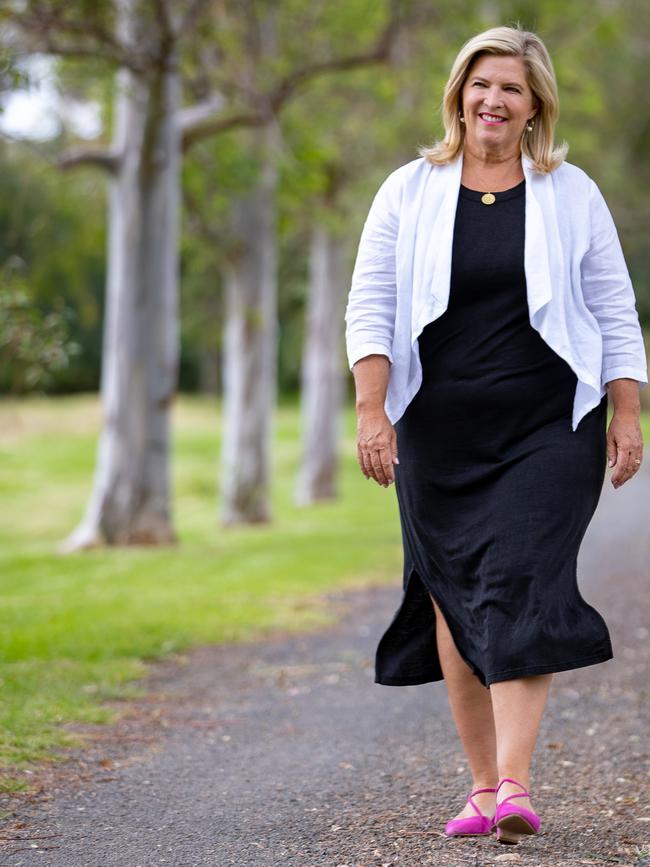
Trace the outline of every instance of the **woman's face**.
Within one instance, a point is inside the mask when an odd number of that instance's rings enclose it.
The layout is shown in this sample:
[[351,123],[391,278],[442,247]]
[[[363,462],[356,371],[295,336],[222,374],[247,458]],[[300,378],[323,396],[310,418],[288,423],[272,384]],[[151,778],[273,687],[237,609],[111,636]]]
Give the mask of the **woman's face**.
[[511,56],[482,55],[473,63],[461,92],[462,111],[466,133],[465,146],[474,151],[519,152],[521,138],[527,123],[536,113],[537,102],[528,84],[526,68],[521,57]]

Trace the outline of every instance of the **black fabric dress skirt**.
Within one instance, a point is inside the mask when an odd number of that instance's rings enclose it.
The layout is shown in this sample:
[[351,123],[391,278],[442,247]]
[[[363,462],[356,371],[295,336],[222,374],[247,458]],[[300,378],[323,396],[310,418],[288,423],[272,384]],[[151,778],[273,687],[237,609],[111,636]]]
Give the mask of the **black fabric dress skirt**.
[[497,194],[494,205],[483,205],[479,193],[461,186],[455,220],[449,308],[424,328],[418,340],[423,376],[421,388],[395,425],[399,460],[394,473],[404,551],[403,600],[376,651],[375,682],[394,686],[419,684],[443,679],[436,644],[435,614],[430,595],[441,609],[459,653],[483,685],[509,679],[576,668],[606,661],[613,656],[609,633],[602,616],[580,595],[576,570],[579,547],[596,508],[605,478],[607,396],[581,420],[574,433],[571,423],[577,376],[529,323],[524,266],[525,183]]

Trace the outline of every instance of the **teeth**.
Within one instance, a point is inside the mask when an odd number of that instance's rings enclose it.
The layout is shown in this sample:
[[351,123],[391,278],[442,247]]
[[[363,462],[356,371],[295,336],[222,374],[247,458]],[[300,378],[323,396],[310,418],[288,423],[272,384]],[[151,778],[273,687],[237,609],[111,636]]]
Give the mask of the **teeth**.
[[489,121],[503,121],[504,119],[498,116],[490,115],[491,114],[482,113],[481,117]]

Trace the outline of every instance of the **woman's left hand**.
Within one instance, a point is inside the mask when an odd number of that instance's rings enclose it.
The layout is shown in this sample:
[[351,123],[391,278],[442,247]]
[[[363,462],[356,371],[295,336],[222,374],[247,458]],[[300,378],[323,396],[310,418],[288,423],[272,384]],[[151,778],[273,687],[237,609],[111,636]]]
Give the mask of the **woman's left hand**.
[[615,412],[609,426],[607,434],[607,444],[608,466],[615,468],[610,479],[616,490],[637,472],[643,458],[643,442],[638,413]]

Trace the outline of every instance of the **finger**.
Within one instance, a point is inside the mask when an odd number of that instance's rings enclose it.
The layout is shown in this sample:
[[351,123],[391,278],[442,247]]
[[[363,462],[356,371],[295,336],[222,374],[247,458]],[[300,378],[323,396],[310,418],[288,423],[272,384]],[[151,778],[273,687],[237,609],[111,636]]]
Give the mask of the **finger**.
[[388,484],[392,484],[394,481],[394,468],[392,451],[388,448],[381,451],[380,454],[382,462],[382,466],[383,472]]
[[367,480],[368,474],[365,467],[363,455],[361,448],[359,444],[357,444],[357,460],[360,467],[362,473]]
[[383,449],[372,451],[372,464],[376,480],[383,486],[388,486],[388,480],[386,477],[382,461],[382,454],[385,450]]
[[365,471],[367,478],[375,478],[374,471],[372,464],[370,452],[367,448],[362,448],[363,466],[364,464]]
[[399,464],[399,461],[397,453],[397,436],[394,428],[392,428],[389,443],[389,447],[384,454],[386,459],[384,468],[386,476],[389,480],[389,483],[395,483],[395,464]]
[[391,438],[391,450],[392,460],[393,464],[399,464],[397,444],[397,436],[395,431],[393,427]]
[[642,461],[642,454],[636,451],[632,451],[630,457],[630,461],[629,466],[631,475],[635,475],[640,468]]
[[615,466],[617,461],[617,443],[610,428],[607,433],[607,453],[608,465],[610,468]]
[[635,468],[634,459],[634,453],[633,449],[627,448],[625,456],[625,465],[624,470],[623,479],[622,483],[626,481],[633,476]]
[[631,451],[627,449],[617,448],[616,467],[611,480],[614,487],[618,488],[629,478],[631,474],[629,470],[631,458]]
[[377,474],[375,463],[374,451],[367,448],[364,452],[365,464],[368,474],[369,478],[371,478],[379,484],[383,484]]
[[361,447],[361,443],[357,443],[357,459],[362,472],[367,479],[368,477],[368,467],[364,451],[365,450]]

